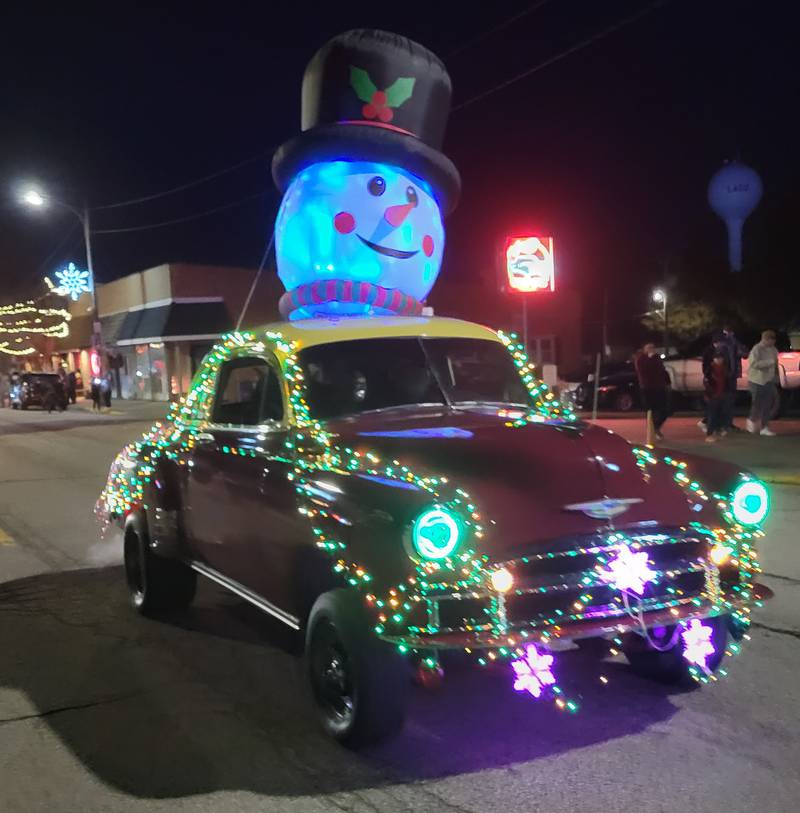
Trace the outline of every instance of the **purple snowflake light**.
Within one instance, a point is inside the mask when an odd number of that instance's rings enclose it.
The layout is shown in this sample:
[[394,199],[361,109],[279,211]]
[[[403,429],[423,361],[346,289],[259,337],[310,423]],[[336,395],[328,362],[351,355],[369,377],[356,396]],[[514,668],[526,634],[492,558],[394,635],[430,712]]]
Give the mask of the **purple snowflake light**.
[[683,647],[683,656],[687,662],[707,671],[707,658],[714,654],[715,650],[712,640],[712,628],[697,619],[692,619],[682,633]]
[[537,698],[541,696],[543,687],[555,684],[555,678],[551,670],[554,658],[550,655],[539,651],[535,644],[528,644],[525,649],[525,655],[511,662],[515,677],[513,688],[517,691],[528,691],[533,697]]
[[608,564],[608,569],[600,573],[606,583],[613,584],[619,591],[631,591],[641,596],[644,592],[645,585],[652,580],[656,573],[648,566],[648,556],[646,552],[633,552],[629,547],[622,547],[617,555]]

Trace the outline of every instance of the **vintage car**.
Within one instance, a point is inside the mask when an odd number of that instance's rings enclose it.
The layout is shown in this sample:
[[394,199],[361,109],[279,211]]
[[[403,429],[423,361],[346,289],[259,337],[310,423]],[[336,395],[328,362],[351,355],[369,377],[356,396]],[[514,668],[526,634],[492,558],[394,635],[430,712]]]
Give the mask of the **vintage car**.
[[207,355],[185,399],[174,406],[168,419],[118,454],[96,508],[107,529],[122,537],[128,587],[134,608],[146,615],[187,607],[193,598],[199,573],[303,635],[308,678],[326,732],[352,746],[386,737],[402,726],[410,676],[425,686],[442,678],[440,652],[466,650],[479,664],[504,665],[516,690],[550,698],[567,712],[579,706],[560,685],[562,648],[588,638],[625,654],[634,670],[660,680],[708,682],[744,636],[752,607],[769,593],[753,581],[758,569],[754,544],[769,507],[764,484],[728,464],[700,459],[677,459],[651,448],[633,446],[610,431],[579,421],[540,383],[515,337],[455,319],[389,317],[288,322],[227,336]]

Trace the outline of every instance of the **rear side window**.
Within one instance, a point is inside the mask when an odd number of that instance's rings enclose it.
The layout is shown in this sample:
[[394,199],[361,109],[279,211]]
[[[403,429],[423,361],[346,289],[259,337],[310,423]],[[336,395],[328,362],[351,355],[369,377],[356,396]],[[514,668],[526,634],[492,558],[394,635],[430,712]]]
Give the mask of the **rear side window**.
[[255,426],[268,421],[280,421],[283,417],[283,405],[279,378],[276,370],[262,358],[238,358],[223,364],[220,371],[216,396],[212,413],[212,423],[240,426]]

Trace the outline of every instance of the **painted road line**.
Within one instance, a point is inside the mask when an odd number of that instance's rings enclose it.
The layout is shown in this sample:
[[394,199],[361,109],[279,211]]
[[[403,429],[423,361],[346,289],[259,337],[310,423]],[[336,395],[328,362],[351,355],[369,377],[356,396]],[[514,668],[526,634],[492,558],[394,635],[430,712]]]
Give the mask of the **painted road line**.
[[0,545],[16,545],[13,539],[4,529],[0,527]]

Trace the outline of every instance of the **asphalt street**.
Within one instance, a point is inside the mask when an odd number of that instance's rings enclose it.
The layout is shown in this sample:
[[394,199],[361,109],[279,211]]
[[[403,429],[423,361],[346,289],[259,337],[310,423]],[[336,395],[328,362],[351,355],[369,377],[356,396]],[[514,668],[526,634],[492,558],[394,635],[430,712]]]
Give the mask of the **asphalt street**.
[[[583,708],[571,716],[513,691],[507,672],[485,673],[453,664],[439,693],[414,692],[406,732],[388,745],[355,754],[329,741],[317,730],[303,683],[297,643],[288,632],[210,584],[203,584],[196,603],[188,612],[159,621],[141,619],[128,608],[118,546],[99,542],[91,510],[115,451],[147,427],[160,408],[140,403],[97,416],[75,408],[62,415],[0,409],[0,810],[4,813],[123,811],[459,811],[716,811],[797,811],[800,788],[800,487],[774,485],[774,507],[761,548],[764,579],[777,596],[757,613],[750,643],[729,665],[729,677],[700,691],[682,691],[653,684],[630,674],[622,660],[603,663],[604,685],[588,652],[563,652],[557,663]],[[786,474],[800,470],[800,429],[789,422],[777,439],[742,437],[704,451]],[[679,448],[698,448],[699,431],[686,418],[666,426]],[[617,427],[634,436],[641,424],[620,422]]]

